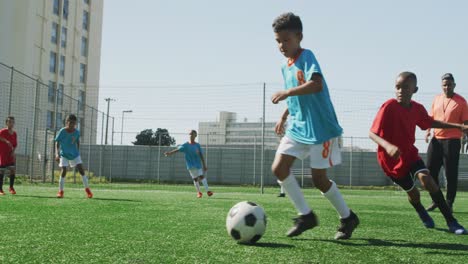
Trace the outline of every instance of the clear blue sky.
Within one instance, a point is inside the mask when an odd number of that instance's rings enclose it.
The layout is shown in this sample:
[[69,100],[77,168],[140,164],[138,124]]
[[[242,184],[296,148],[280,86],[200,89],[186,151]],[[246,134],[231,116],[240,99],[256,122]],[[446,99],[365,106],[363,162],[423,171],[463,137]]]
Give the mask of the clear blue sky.
[[[108,0],[104,6],[104,16],[99,109],[106,110],[104,98],[109,97],[118,100],[111,103],[111,115],[116,117],[115,131],[120,131],[122,110],[133,109],[133,114],[126,114],[124,131],[137,132],[147,128],[168,128],[171,133],[185,133],[188,129],[197,128],[198,122],[215,120],[220,110],[237,112],[239,119],[257,120],[262,114],[262,83],[267,82],[267,97],[282,86],[280,66],[284,58],[278,51],[271,28],[272,20],[281,13],[292,11],[302,18],[304,30],[303,47],[314,50],[325,75],[338,116],[347,136],[365,137],[378,107],[387,99],[393,96],[394,77],[401,71],[410,70],[418,74],[420,91],[414,98],[429,108],[433,97],[440,92],[440,76],[446,72],[452,72],[456,79],[456,91],[467,98],[468,27],[468,1],[403,0],[385,1],[358,0],[354,1],[214,1],[210,1]],[[267,100],[267,121],[276,121],[285,104],[274,106]],[[124,135],[124,144],[134,140],[135,133]],[[176,136],[179,143],[187,137]],[[120,143],[120,135],[116,135],[116,144]]]

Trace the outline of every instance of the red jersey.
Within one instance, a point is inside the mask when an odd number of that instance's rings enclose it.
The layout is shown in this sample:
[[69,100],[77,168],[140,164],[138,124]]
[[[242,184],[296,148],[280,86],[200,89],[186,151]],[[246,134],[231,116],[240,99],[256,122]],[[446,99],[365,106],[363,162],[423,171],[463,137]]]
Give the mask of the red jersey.
[[[0,167],[10,165],[15,163],[14,155],[13,157],[11,154],[12,150],[10,146],[4,142],[0,140]],[[17,136],[16,132],[13,132],[13,134],[10,134],[7,128],[3,128],[5,129],[0,129],[0,137],[1,137],[9,141],[13,146],[13,148],[17,148]]]
[[418,150],[415,146],[415,132],[416,126],[423,130],[430,128],[434,120],[427,112],[424,106],[412,100],[409,109],[402,106],[394,99],[390,99],[382,105],[374,120],[371,131],[380,137],[399,148],[401,156],[397,159],[392,158],[386,153],[385,149],[379,146],[377,153],[378,162],[387,176],[398,178],[406,176],[409,172],[412,164],[418,160],[421,159],[418,154]]

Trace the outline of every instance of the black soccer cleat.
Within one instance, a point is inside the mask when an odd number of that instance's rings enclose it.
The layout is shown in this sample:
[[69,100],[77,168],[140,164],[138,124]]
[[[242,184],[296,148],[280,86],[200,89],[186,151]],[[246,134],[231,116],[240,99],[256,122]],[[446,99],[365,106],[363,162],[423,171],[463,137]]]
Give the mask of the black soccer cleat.
[[305,231],[309,229],[311,229],[317,226],[318,226],[318,221],[316,215],[311,211],[309,214],[305,215],[301,215],[297,218],[293,218],[294,222],[294,226],[287,232],[287,236],[289,237],[293,237],[297,236],[301,234]]
[[360,223],[359,219],[356,214],[355,214],[352,210],[350,216],[344,219],[340,219],[341,224],[339,228],[338,227],[338,232],[336,233],[334,238],[338,240],[345,239],[349,239],[351,236],[354,230],[359,224]]
[[285,197],[286,196],[285,193],[281,193],[276,197]]

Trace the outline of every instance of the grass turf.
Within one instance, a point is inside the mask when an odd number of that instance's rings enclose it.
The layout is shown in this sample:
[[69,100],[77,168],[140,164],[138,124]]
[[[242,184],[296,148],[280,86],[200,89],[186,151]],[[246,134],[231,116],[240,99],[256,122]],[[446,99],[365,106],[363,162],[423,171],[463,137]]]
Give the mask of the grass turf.
[[[48,185],[20,185],[16,187],[18,194],[14,196],[9,194],[0,197],[0,222],[2,229],[0,248],[0,263],[445,263],[465,263],[468,258],[468,236],[457,236],[447,232],[445,221],[438,210],[431,213],[436,223],[436,229],[425,229],[407,200],[405,192],[386,190],[342,190],[345,200],[361,219],[361,224],[349,241],[332,240],[339,222],[337,214],[325,198],[315,189],[304,189],[306,198],[318,216],[321,225],[293,239],[285,237],[285,233],[291,226],[295,211],[288,199],[276,197],[278,188],[265,188],[265,194],[261,195],[258,188],[212,186],[215,196],[197,199],[192,185],[113,184],[92,186],[95,195],[94,199],[86,199],[84,190],[77,185],[67,184],[64,199],[55,199],[56,187]],[[255,246],[237,245],[227,234],[225,226],[226,215],[231,206],[242,200],[254,201],[264,208],[268,217],[267,231],[264,236]],[[468,193],[459,192],[455,206],[455,215],[462,225],[468,226]],[[424,205],[429,205],[429,194],[422,192]]]

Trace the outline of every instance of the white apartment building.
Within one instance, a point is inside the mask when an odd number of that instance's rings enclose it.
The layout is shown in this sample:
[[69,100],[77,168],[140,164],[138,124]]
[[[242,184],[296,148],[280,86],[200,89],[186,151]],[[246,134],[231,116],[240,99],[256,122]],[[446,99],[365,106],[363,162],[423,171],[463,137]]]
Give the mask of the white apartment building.
[[[237,122],[237,113],[222,111],[219,116],[219,121],[213,122],[200,122],[199,124],[198,139],[200,144],[219,145],[262,145],[262,121],[254,122],[249,122],[245,119],[244,122]],[[266,147],[275,149],[278,145],[280,138],[275,134],[274,130],[276,122],[265,122],[265,145]]]
[[[0,62],[9,66],[48,85],[48,100],[41,101],[40,109],[47,109],[46,128],[54,129],[54,117],[57,123],[57,127],[62,126],[65,113],[72,113],[77,114],[81,126],[96,128],[97,124],[97,117],[101,48],[103,9],[103,0],[0,0]],[[81,141],[88,143],[95,143],[96,135],[86,135]],[[84,104],[96,109],[96,112],[84,110]],[[63,94],[75,99],[64,102]],[[68,108],[65,104],[73,102],[74,106]],[[64,111],[60,109],[73,109]]]

